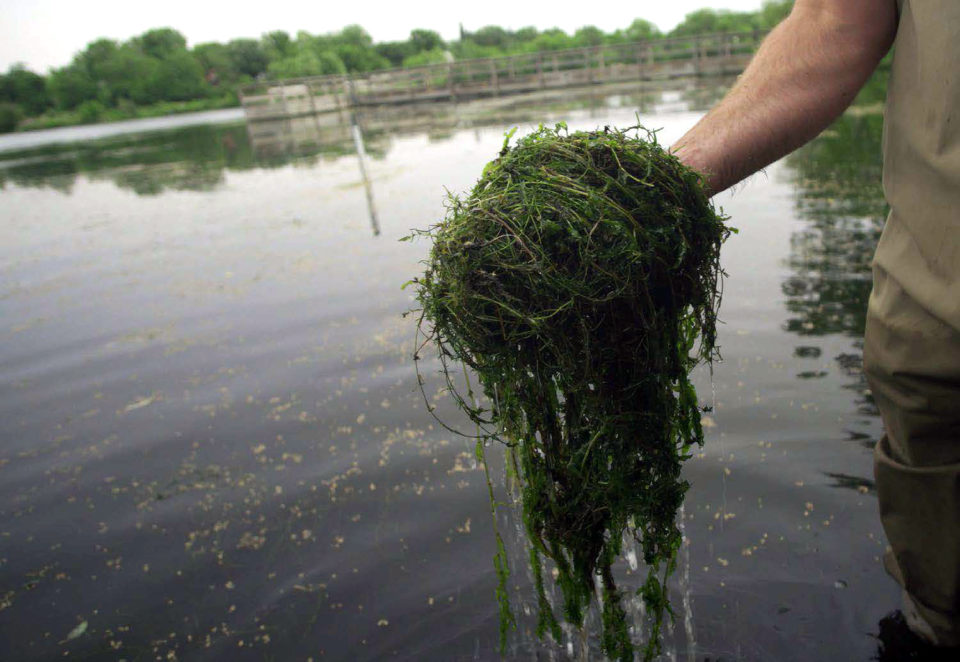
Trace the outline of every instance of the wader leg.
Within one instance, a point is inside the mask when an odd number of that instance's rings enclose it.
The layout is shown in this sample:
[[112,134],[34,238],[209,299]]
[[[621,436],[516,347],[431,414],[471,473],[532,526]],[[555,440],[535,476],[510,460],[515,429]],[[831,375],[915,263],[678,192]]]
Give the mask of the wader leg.
[[873,290],[868,311],[864,358],[865,371],[874,397],[883,418],[886,433],[876,447],[874,464],[881,520],[891,548],[884,561],[888,571],[905,588],[904,614],[915,633],[936,645],[960,646],[960,332],[926,313],[881,269],[875,269]]

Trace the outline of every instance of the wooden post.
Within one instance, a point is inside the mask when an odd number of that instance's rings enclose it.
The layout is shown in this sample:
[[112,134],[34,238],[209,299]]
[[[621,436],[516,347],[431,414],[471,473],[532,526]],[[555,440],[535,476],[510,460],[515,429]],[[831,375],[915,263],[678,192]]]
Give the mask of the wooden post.
[[494,95],[498,97],[500,92],[497,68],[495,59],[491,59],[489,62],[490,66],[491,78],[492,85],[494,90]]
[[354,107],[359,105],[355,87],[355,82],[353,77],[349,75],[345,75],[346,88],[347,88],[349,95],[349,106]]
[[308,78],[305,82],[310,100],[310,106],[315,129],[317,134],[316,140],[320,143],[321,139],[322,129],[320,123],[320,116],[316,109],[314,89],[312,84]]
[[289,115],[286,99],[286,85],[285,81],[281,81],[280,87],[281,95],[281,108],[282,116],[286,119]]
[[695,72],[698,77],[702,76],[703,70],[703,52],[702,54],[703,46],[702,47],[703,42],[702,35],[697,35],[694,45],[694,54]]
[[309,99],[310,104],[311,114],[315,117],[317,114],[317,110],[315,104],[314,91],[311,83],[308,78],[305,82]]
[[454,67],[453,63],[448,63],[448,78],[447,82],[449,97],[452,102],[456,102],[456,91],[455,80]]
[[333,95],[339,121],[341,124],[345,124],[343,113],[344,108],[343,97],[343,79],[342,77],[328,83],[330,91]]
[[545,81],[543,69],[543,63],[542,52],[537,52],[536,67],[538,77],[539,87],[541,90],[545,88]]

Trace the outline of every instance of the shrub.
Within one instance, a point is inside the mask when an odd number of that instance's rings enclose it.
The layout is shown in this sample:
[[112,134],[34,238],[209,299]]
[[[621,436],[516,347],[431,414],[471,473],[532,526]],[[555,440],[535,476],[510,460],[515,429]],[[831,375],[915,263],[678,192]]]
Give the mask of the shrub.
[[23,112],[20,106],[14,103],[6,102],[0,103],[0,133],[7,133],[15,130],[18,124],[23,118]]

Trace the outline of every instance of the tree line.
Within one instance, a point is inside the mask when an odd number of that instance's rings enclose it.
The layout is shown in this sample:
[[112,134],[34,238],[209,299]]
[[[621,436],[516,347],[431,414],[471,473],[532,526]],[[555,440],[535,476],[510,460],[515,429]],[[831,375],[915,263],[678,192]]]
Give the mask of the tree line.
[[557,28],[540,31],[532,27],[510,30],[492,25],[470,32],[461,29],[460,38],[446,43],[436,31],[415,28],[407,40],[376,43],[362,27],[355,25],[327,34],[268,32],[259,39],[241,38],[225,43],[202,43],[189,48],[183,35],[171,28],[154,29],[123,42],[102,38],[90,43],[67,65],[40,75],[17,63],[0,76],[0,131],[92,122],[236,105],[239,86],[263,77],[276,79],[325,74],[361,73],[380,69],[416,66],[458,59],[499,56],[712,33],[770,29],[788,13],[793,0],[766,0],[762,8],[751,13],[702,9],[691,13],[675,28],[665,35],[651,22],[637,18],[628,27],[607,33],[591,25],[569,33]]

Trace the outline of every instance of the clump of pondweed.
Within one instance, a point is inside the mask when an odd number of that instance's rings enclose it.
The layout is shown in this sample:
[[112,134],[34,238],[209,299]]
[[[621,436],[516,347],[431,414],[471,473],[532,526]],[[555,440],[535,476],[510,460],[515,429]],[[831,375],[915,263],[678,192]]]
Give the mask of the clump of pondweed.
[[[656,136],[637,127],[570,133],[562,123],[525,136],[511,149],[508,135],[498,158],[489,164],[468,197],[450,196],[444,221],[413,233],[433,240],[424,275],[412,281],[420,306],[419,331],[438,348],[443,372],[458,404],[478,426],[478,457],[482,462],[485,439],[504,441],[520,486],[523,518],[530,542],[530,561],[539,603],[538,635],[549,631],[558,642],[562,634],[543,587],[544,556],[555,564],[565,620],[580,626],[599,585],[603,651],[610,657],[633,659],[634,647],[612,570],[626,530],[640,544],[649,575],[637,591],[647,606],[653,632],[643,651],[648,660],[660,650],[659,631],[665,613],[671,613],[665,589],[681,540],[675,517],[688,485],[679,474],[693,444],[702,444],[701,411],[688,374],[696,364],[715,358],[717,309],[720,301],[720,248],[730,231],[707,197],[699,176],[657,144]],[[459,360],[477,374],[488,406],[457,393],[449,368]],[[500,580],[501,646],[513,619],[507,598],[505,550],[498,532],[495,563]]]

